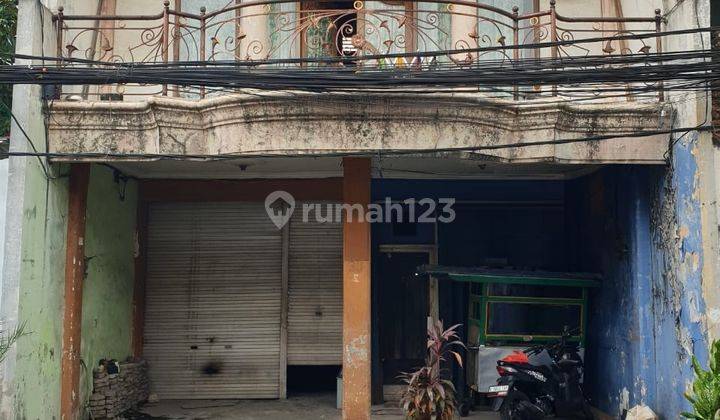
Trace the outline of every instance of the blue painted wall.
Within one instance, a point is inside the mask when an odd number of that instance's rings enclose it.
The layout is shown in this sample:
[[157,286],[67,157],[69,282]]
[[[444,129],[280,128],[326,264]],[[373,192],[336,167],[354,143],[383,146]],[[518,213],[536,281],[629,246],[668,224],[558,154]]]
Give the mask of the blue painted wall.
[[678,144],[674,150],[672,170],[654,167],[618,167],[604,169],[598,173],[567,183],[568,220],[576,222],[568,241],[582,244],[569,256],[572,269],[596,271],[603,273],[603,286],[591,295],[587,360],[587,389],[595,405],[611,415],[620,416],[623,410],[638,404],[647,404],[663,418],[678,419],[680,412],[689,408],[682,394],[693,378],[689,357],[694,353],[702,361],[707,360],[707,344],[699,314],[704,311],[701,290],[701,271],[700,214],[695,192],[695,176],[697,169],[692,153],[693,147],[691,136],[689,142]]
[[701,218],[698,188],[698,168],[696,164],[697,132],[692,132],[674,143],[671,157],[672,169],[664,175],[659,191],[657,216],[653,224],[653,248],[655,255],[653,262],[653,286],[656,340],[657,399],[656,404],[659,412],[666,414],[666,418],[677,418],[681,411],[689,409],[689,404],[681,395],[693,378],[690,357],[695,353],[702,365],[707,365],[708,355],[708,343],[701,317],[705,312],[702,290],[702,259]]
[[644,402],[654,408],[655,394],[655,368],[651,269],[652,257],[650,217],[653,192],[658,180],[659,170],[625,167],[602,171],[587,177],[568,182],[568,215],[575,223],[570,241],[580,244],[571,257],[572,270],[600,272],[603,276],[603,286],[591,293],[586,360],[586,388],[594,404],[610,415],[618,415],[635,404]]

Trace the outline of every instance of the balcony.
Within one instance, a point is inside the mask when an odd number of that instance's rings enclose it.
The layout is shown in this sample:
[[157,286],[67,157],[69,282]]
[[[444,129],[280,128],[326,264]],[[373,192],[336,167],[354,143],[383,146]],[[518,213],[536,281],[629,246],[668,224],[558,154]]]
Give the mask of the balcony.
[[[638,82],[613,81],[613,71],[652,74],[662,59],[661,13],[652,11],[645,17],[621,17],[594,9],[600,1],[568,2],[566,15],[551,0],[543,10],[536,0],[524,0],[525,6],[506,9],[462,0],[396,1],[311,1],[268,0],[237,3],[227,0],[177,0],[171,9],[168,1],[157,13],[140,14],[144,4],[138,0],[122,0],[123,14],[73,15],[61,10],[55,17],[59,63],[85,85],[64,85],[61,100],[50,103],[49,146],[57,161],[153,161],[170,159],[225,160],[300,155],[309,157],[351,153],[445,153],[494,162],[586,164],[621,163],[656,164],[665,162],[668,130],[674,114],[670,102],[664,102],[662,80]],[[188,6],[200,1],[232,3],[213,11]],[[580,17],[582,11],[598,17]]]
[[[192,77],[177,72],[176,83],[157,84],[134,81],[101,86],[64,86],[65,97],[87,100],[142,100],[155,94],[192,99],[221,95],[242,88],[319,91],[326,90],[385,92],[410,88],[426,92],[471,92],[505,100],[518,100],[560,96],[572,98],[663,101],[662,82],[644,83],[639,87],[615,82],[579,85],[575,80],[533,83],[534,75],[571,66],[587,70],[647,65],[644,60],[662,53],[661,16],[658,9],[633,18],[603,13],[593,17],[578,16],[583,7],[573,6],[564,14],[551,0],[544,9],[532,0],[508,9],[464,0],[390,1],[323,1],[257,0],[237,4],[233,1],[215,10],[190,10],[190,6],[176,0],[173,8],[167,0],[157,13],[80,15],[66,13],[61,7],[54,17],[57,31],[57,54],[63,67],[99,67],[124,62],[123,70],[158,64],[174,65],[172,69],[199,68]],[[463,70],[483,70],[487,83],[463,82]],[[533,64],[525,77],[503,77],[506,70]],[[146,7],[137,1],[122,2],[123,11]],[[229,87],[220,69],[229,69],[237,82]]]

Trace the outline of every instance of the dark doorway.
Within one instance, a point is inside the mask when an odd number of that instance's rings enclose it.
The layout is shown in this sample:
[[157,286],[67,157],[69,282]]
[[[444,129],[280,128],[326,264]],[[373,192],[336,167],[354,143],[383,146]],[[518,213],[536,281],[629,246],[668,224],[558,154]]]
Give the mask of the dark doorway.
[[425,356],[426,342],[426,331],[428,311],[428,284],[426,279],[414,275],[418,266],[429,263],[429,254],[424,252],[389,252],[381,254],[379,268],[379,339],[380,361],[382,367],[383,385],[400,384],[401,382],[397,377],[402,372],[413,370],[421,365]]
[[336,389],[337,383],[336,379],[341,370],[341,366],[327,365],[321,366],[287,366],[287,386],[288,396],[312,393],[334,393]]

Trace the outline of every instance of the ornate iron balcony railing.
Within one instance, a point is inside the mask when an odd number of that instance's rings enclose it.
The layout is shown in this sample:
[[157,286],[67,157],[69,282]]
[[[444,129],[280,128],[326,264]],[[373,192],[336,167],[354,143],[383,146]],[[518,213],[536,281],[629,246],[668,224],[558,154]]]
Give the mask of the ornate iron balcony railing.
[[[505,10],[485,4],[462,0],[429,0],[414,2],[357,0],[348,4],[328,1],[254,0],[228,6],[218,10],[193,12],[171,8],[167,0],[159,13],[146,15],[66,15],[61,7],[54,18],[57,31],[57,54],[66,66],[76,65],[72,58],[104,62],[158,63],[243,61],[251,67],[276,68],[354,67],[360,70],[417,70],[470,66],[488,61],[510,65],[525,59],[662,54],[661,17],[659,10],[647,17],[571,17],[560,14],[551,0],[548,10]],[[130,89],[125,86],[117,87],[115,92],[146,95],[152,93],[183,95],[186,88],[164,85],[155,92],[149,87]],[[556,95],[562,86],[523,92],[516,86],[510,86],[510,95],[516,98],[541,91]],[[193,92],[203,98],[208,92],[199,86]],[[656,86],[662,101],[662,83]],[[100,89],[97,93],[112,94],[109,89]],[[87,97],[88,87],[82,92]]]

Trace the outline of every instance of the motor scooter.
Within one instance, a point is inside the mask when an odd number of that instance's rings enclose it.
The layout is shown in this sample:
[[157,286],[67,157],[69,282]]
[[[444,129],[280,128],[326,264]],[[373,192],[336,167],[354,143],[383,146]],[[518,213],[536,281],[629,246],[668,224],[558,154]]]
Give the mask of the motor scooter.
[[[582,383],[584,368],[579,352],[579,344],[567,340],[572,335],[566,326],[558,341],[546,344],[533,346],[521,352],[517,351],[497,362],[497,370],[500,376],[496,385],[489,388],[489,396],[494,398],[492,409],[500,412],[502,420],[529,420],[542,419],[549,416],[578,419],[593,419],[593,415],[588,401],[583,394]],[[534,364],[530,362],[529,356],[537,355],[543,352],[547,352],[550,362],[546,364]]]

